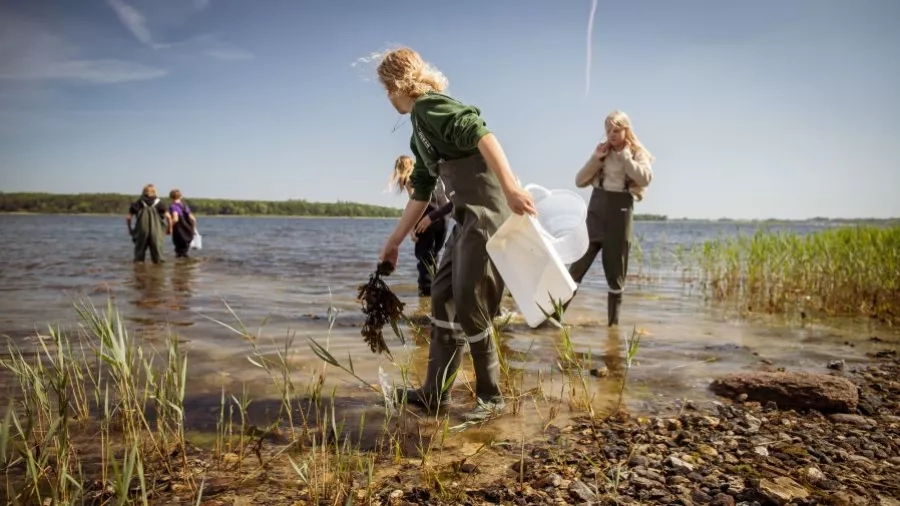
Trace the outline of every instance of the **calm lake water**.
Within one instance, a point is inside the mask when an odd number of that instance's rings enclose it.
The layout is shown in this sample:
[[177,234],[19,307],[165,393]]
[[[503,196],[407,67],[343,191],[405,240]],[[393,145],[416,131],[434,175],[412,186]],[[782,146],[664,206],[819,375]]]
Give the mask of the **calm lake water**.
[[[0,226],[0,332],[25,350],[35,345],[35,332],[45,334],[49,324],[74,332],[79,321],[72,305],[85,296],[102,308],[110,297],[133,333],[144,345],[162,348],[168,332],[176,332],[190,356],[190,396],[213,399],[216,406],[223,386],[236,393],[246,384],[260,396],[273,395],[263,372],[246,360],[252,351],[246,339],[213,320],[237,324],[226,303],[251,331],[261,333],[260,346],[269,352],[284,345],[286,336],[293,336],[291,363],[300,385],[312,377],[312,370],[322,365],[308,347],[307,336],[326,344],[341,361],[351,356],[358,375],[376,385],[380,365],[391,378],[399,379],[399,372],[385,359],[371,353],[359,333],[363,317],[356,302],[357,286],[368,279],[383,241],[396,222],[392,220],[265,218],[199,218],[204,248],[189,261],[176,261],[169,242],[164,266],[133,266],[130,243],[123,217],[1,215]],[[637,222],[634,229],[643,253],[632,253],[631,274],[641,274],[629,282],[619,329],[606,329],[606,289],[599,258],[566,316],[572,324],[576,350],[593,355],[595,366],[606,364],[612,370],[621,370],[625,334],[635,325],[646,330],[635,367],[629,375],[630,403],[639,408],[657,398],[710,399],[706,387],[718,375],[769,361],[775,366],[823,370],[830,359],[862,360],[872,336],[893,333],[864,319],[801,324],[799,320],[762,317],[742,320],[732,313],[705,304],[696,287],[684,282],[673,251],[678,245],[689,247],[710,238],[753,232],[755,226],[699,222]],[[536,377],[550,375],[556,369],[558,332],[552,329],[533,330],[514,319],[502,337],[503,350],[524,352],[510,363]],[[401,251],[400,266],[389,282],[407,303],[410,314],[418,311],[413,250],[408,241]],[[325,382],[357,394],[362,404],[378,402],[377,395],[360,387],[349,375],[332,369]],[[412,354],[413,363],[423,370],[427,350],[412,344],[405,348],[393,337],[388,341],[398,362]],[[600,392],[617,390],[611,380],[590,379]],[[327,316],[330,303],[340,311],[330,334]],[[797,224],[784,226],[804,233],[826,225]]]

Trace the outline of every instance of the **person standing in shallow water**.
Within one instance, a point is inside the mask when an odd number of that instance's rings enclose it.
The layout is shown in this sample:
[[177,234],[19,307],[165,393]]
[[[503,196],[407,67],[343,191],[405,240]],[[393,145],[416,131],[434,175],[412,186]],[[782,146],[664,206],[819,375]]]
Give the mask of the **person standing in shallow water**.
[[181,192],[177,189],[173,189],[169,194],[172,201],[169,208],[169,214],[173,223],[172,228],[172,236],[173,244],[175,249],[176,257],[181,258],[187,258],[191,243],[194,237],[196,229],[196,220],[187,203],[183,201]]
[[[425,214],[411,235],[415,245],[415,255],[417,259],[418,279],[418,296],[423,297],[430,297],[433,276],[437,269],[437,262],[446,237],[447,222],[446,217],[452,209],[452,202],[446,201],[446,197],[443,193],[442,184],[438,183],[425,210]],[[411,198],[414,190],[410,180],[414,164],[413,158],[407,156],[400,156],[396,161],[391,181],[399,193],[406,189]]]
[[[126,219],[129,234],[134,244],[134,262],[145,262],[147,250],[149,249],[152,262],[156,264],[162,263],[164,236],[171,232],[171,221],[165,206],[157,196],[155,185],[149,184],[143,188],[141,197],[130,206],[129,213]],[[136,218],[136,224],[132,227],[132,221]]]
[[608,326],[618,325],[623,293],[625,287],[631,238],[634,200],[641,201],[646,187],[650,184],[653,176],[651,165],[653,157],[642,145],[633,131],[629,117],[621,111],[614,111],[604,120],[607,140],[599,144],[589,159],[575,177],[576,187],[583,188],[589,185],[594,187],[590,200],[586,222],[590,240],[589,248],[582,258],[572,264],[569,270],[575,282],[580,284],[598,254],[602,252],[602,263],[608,287]]
[[464,417],[470,421],[485,420],[501,414],[506,408],[500,385],[500,368],[491,322],[499,313],[504,284],[486,251],[486,243],[510,214],[536,213],[530,193],[519,187],[500,144],[487,127],[478,108],[464,104],[443,93],[447,86],[447,79],[410,48],[388,51],[378,66],[377,73],[391,103],[400,114],[409,114],[413,130],[410,147],[415,159],[411,180],[413,193],[398,224],[382,249],[380,259],[396,266],[400,244],[422,218],[439,176],[453,205],[454,227],[432,284],[432,324],[427,373],[422,389],[398,389],[397,399],[433,409],[449,404],[451,386],[466,346],[470,349],[475,371],[476,408]]

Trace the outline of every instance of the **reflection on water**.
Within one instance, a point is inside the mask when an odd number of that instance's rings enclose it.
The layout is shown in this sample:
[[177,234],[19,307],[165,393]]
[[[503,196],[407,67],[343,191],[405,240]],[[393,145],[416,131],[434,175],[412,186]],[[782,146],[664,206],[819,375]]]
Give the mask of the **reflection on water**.
[[[322,363],[310,351],[308,338],[324,343],[340,361],[352,356],[354,369],[362,377],[376,384],[380,365],[398,382],[401,372],[381,357],[370,354],[359,333],[363,319],[356,301],[357,288],[373,270],[380,245],[395,224],[393,220],[210,218],[204,224],[204,249],[189,259],[176,259],[170,250],[163,265],[131,263],[131,243],[123,237],[118,217],[24,216],[0,216],[0,262],[0,331],[26,349],[35,343],[27,337],[49,324],[58,324],[64,329],[78,323],[71,305],[80,297],[88,297],[100,308],[109,296],[138,337],[157,343],[169,331],[177,332],[191,358],[190,398],[219,398],[223,386],[237,391],[245,384],[255,398],[273,396],[266,373],[246,361],[250,348],[245,338],[212,320],[238,325],[231,309],[252,333],[260,332],[259,350],[269,354],[292,338],[288,357],[298,384],[314,381]],[[762,364],[818,369],[833,358],[860,360],[872,335],[896,333],[865,320],[848,321],[837,327],[764,317],[746,321],[704,306],[691,285],[683,282],[672,249],[722,235],[753,232],[753,226],[709,223],[637,223],[634,231],[641,244],[643,263],[634,259],[630,284],[624,300],[621,328],[606,329],[605,285],[599,261],[592,269],[565,317],[573,326],[572,347],[587,361],[586,370],[606,366],[608,376],[586,378],[600,405],[615,397],[626,374],[623,361],[626,337],[636,325],[645,331],[634,367],[628,373],[629,406],[639,409],[659,398],[706,397],[706,385],[717,375]],[[559,333],[554,329],[531,329],[515,319],[501,337],[501,347],[512,369],[525,371],[525,387],[560,376],[558,362]],[[409,242],[401,250],[401,264],[389,283],[407,303],[408,313],[425,312],[416,296],[415,261]],[[398,363],[412,357],[413,371],[423,374],[428,348],[418,339],[404,347],[395,339],[388,342]],[[364,405],[379,399],[332,368],[325,381]],[[469,358],[464,359],[459,389],[474,378]],[[339,312],[330,336],[327,311],[332,304]],[[820,226],[805,224],[792,226],[803,233]]]

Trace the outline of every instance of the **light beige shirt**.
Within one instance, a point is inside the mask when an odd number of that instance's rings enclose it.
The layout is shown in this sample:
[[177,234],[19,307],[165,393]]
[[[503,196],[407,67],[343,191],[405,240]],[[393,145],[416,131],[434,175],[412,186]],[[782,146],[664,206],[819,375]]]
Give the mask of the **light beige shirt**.
[[[638,201],[642,200],[644,191],[652,180],[653,174],[648,156],[643,152],[634,154],[627,147],[620,152],[611,151],[601,159],[594,153],[576,175],[575,181],[576,187],[583,188],[590,185],[600,189],[601,179],[603,190],[619,192],[630,191]],[[626,177],[632,181],[632,186],[626,190]]]

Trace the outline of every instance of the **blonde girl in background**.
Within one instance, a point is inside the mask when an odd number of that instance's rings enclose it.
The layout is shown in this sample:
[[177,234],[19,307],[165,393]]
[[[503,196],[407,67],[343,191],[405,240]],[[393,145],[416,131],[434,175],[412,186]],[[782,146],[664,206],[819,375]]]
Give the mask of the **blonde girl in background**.
[[618,325],[623,293],[625,287],[632,230],[634,201],[642,201],[645,189],[650,183],[653,176],[651,164],[654,159],[638,140],[629,118],[623,111],[613,111],[605,120],[606,140],[600,143],[575,178],[576,187],[583,188],[589,185],[594,187],[590,200],[586,222],[591,243],[584,256],[570,267],[570,273],[575,281],[580,284],[598,254],[602,252],[602,264],[608,287],[608,326]]
[[[410,235],[415,244],[415,255],[417,260],[418,280],[418,295],[422,297],[431,297],[432,278],[437,269],[437,262],[446,237],[447,225],[446,217],[452,209],[452,205],[443,194],[441,184],[437,184],[425,211],[425,215]],[[391,181],[398,194],[405,190],[411,198],[414,190],[410,179],[414,166],[414,161],[411,157],[403,155],[396,159]]]
[[444,93],[448,83],[445,77],[412,49],[402,48],[387,53],[378,66],[377,73],[391,103],[399,114],[409,114],[413,130],[410,145],[414,160],[411,176],[412,195],[398,224],[382,249],[380,260],[396,265],[400,244],[421,220],[440,176],[452,204],[455,223],[432,285],[432,325],[427,374],[421,389],[398,390],[398,398],[434,410],[450,403],[450,388],[466,347],[470,350],[475,372],[476,408],[463,417],[468,420],[485,420],[505,412],[505,402],[500,386],[500,368],[491,322],[499,313],[504,284],[486,251],[486,243],[510,214],[535,213],[532,196],[519,186],[499,142],[486,126],[478,108],[461,102]]

